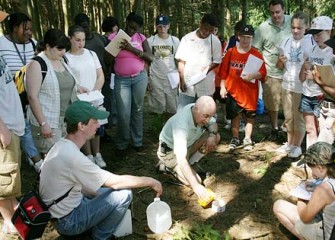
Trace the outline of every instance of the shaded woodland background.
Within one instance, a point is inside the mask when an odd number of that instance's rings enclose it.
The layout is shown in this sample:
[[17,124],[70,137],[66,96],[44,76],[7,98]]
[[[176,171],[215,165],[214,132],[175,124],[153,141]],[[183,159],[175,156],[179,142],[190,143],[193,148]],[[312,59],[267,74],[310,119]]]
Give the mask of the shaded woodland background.
[[[162,13],[170,17],[171,23],[170,33],[181,38],[187,33],[197,28],[199,21],[204,13],[209,12],[213,12],[220,18],[221,25],[218,33],[226,39],[233,34],[233,26],[237,21],[242,20],[256,27],[269,16],[268,11],[268,0],[256,0],[252,1],[242,0],[0,0],[0,9],[9,13],[20,11],[28,14],[32,18],[33,28],[33,37],[36,39],[42,39],[43,34],[47,29],[52,27],[61,29],[67,32],[68,26],[72,25],[74,16],[78,13],[84,12],[90,17],[93,30],[101,32],[100,27],[103,19],[107,16],[113,16],[117,18],[122,28],[124,27],[124,19],[131,11],[135,11],[144,17],[143,33],[149,37],[154,31],[155,23],[154,19],[158,14]],[[325,15],[335,18],[335,0],[284,0],[287,14],[292,14],[298,11],[303,11],[308,14],[311,18],[318,15]],[[2,26],[4,31],[6,31],[5,26]]]

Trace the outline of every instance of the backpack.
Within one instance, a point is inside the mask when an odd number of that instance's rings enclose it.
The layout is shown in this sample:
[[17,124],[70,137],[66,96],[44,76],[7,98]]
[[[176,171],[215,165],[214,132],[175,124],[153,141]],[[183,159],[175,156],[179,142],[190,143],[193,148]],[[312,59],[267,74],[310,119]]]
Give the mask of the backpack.
[[[27,98],[27,93],[24,86],[24,79],[26,71],[26,66],[28,65],[24,65],[20,70],[16,72],[13,78],[15,84],[20,97],[21,103],[24,111],[25,113],[26,107],[28,104],[29,106],[28,96]],[[31,59],[37,61],[41,65],[42,79],[42,83],[40,84],[43,84],[47,71],[47,65],[45,61],[39,56],[36,56]]]

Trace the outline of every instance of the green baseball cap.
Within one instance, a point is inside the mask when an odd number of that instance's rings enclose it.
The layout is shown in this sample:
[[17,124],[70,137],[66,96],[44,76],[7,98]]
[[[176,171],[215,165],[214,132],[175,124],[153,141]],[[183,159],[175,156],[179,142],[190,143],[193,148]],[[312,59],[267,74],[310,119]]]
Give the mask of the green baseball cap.
[[333,164],[334,162],[335,154],[334,156],[335,150],[331,144],[324,142],[317,142],[310,146],[306,151],[306,152],[302,158],[297,164],[298,166],[307,163],[315,165],[324,165]]
[[69,123],[70,124],[76,124],[80,122],[85,122],[89,120],[90,119],[96,119],[100,120],[105,119],[109,116],[109,112],[107,111],[100,110],[96,107],[91,104],[91,103],[84,101],[77,101],[73,103],[67,108],[67,109],[65,113],[65,122]]

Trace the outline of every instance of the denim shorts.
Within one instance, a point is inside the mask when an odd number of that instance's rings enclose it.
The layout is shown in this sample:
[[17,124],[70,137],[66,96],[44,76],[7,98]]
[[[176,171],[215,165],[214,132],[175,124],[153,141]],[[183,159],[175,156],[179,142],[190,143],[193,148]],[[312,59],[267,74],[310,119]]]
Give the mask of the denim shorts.
[[302,94],[300,103],[299,107],[299,111],[303,113],[312,113],[318,118],[320,115],[319,101],[318,97],[309,97]]

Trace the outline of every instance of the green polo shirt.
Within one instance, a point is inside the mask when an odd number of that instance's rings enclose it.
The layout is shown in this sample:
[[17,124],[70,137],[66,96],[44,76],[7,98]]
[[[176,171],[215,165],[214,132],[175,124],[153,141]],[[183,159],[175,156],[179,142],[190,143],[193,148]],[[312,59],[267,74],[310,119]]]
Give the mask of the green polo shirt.
[[278,51],[276,46],[280,44],[283,40],[291,35],[291,16],[287,15],[284,15],[284,23],[282,27],[278,27],[272,23],[272,19],[270,18],[264,22],[257,28],[255,32],[255,36],[253,42],[253,46],[257,48],[262,54],[266,64],[267,76],[277,78],[282,78],[283,71],[277,68],[276,65],[278,57]]

